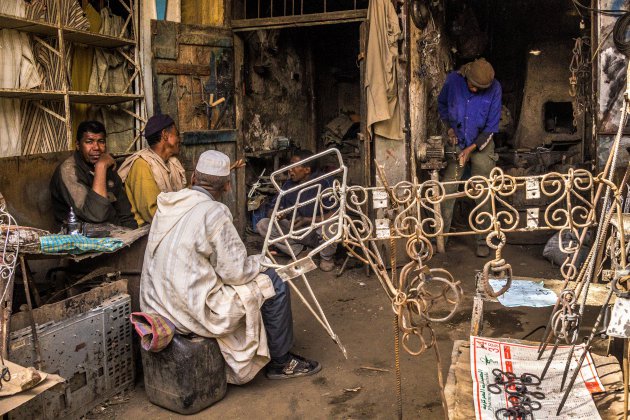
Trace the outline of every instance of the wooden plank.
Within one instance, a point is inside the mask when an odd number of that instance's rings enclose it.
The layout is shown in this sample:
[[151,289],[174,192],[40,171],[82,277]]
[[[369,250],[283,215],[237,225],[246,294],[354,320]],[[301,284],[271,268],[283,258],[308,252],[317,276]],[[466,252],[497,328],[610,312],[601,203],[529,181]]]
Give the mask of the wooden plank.
[[65,39],[73,42],[98,47],[107,48],[116,48],[135,44],[134,40],[130,39],[99,34],[95,33],[72,28],[64,28],[63,33]]
[[[233,50],[234,64],[233,73],[235,78],[234,83],[234,115],[235,127],[237,131],[236,146],[236,159],[244,157],[244,137],[242,132],[243,126],[243,97],[244,93],[243,89],[244,83],[243,79],[244,73],[244,55],[245,47],[243,39],[234,34],[234,46]],[[244,232],[247,224],[246,187],[246,168],[236,170],[236,211],[234,224],[239,232]]]
[[207,34],[181,34],[177,37],[180,44],[203,46],[215,47],[230,48],[233,46],[233,42],[231,38],[218,37]]
[[207,65],[190,64],[174,62],[162,61],[155,61],[155,73],[163,75],[180,75],[203,76],[210,76],[210,67]]
[[63,100],[63,93],[59,91],[47,91],[27,89],[0,89],[0,97],[15,98],[37,100],[52,100],[59,101]]
[[85,92],[69,91],[70,102],[74,103],[99,104],[104,105],[112,105],[127,102],[129,101],[143,99],[143,95],[128,94],[106,93]]
[[4,14],[0,14],[0,29],[14,29],[19,31],[32,33],[47,36],[57,36],[57,27],[54,25],[46,22],[30,20]]
[[204,34],[205,36],[219,38],[232,38],[232,31],[228,28],[220,26],[215,26],[196,24],[179,24],[179,34],[185,35],[190,34]]
[[361,21],[365,20],[367,16],[367,9],[359,9],[361,10],[342,11],[322,13],[317,13],[301,15],[266,18],[232,20],[232,27],[234,32],[276,28],[289,27],[311,26],[315,25],[343,23]]
[[154,58],[172,59],[175,60],[178,56],[178,41],[177,37],[178,31],[178,27],[176,22],[151,20],[151,29],[153,38],[152,43],[152,47]]
[[[201,76],[177,75],[178,98],[179,128],[180,132],[203,130],[209,129],[208,116],[203,101],[207,96],[202,88],[208,83],[209,76]],[[180,45],[178,62],[183,63],[194,63],[210,68],[210,62],[211,48],[187,45]]]
[[[130,39],[99,34],[74,28],[63,27],[62,31],[64,38],[73,42],[99,47],[112,48],[135,44],[134,40]],[[41,21],[35,21],[2,14],[0,14],[0,28],[11,29],[46,36],[56,36],[58,33],[58,28],[54,25]]]
[[177,86],[176,76],[155,74],[156,68],[154,65],[154,77],[155,107],[156,113],[166,114],[171,116],[175,122],[179,121]]
[[200,130],[198,131],[191,131],[183,132],[182,141],[184,145],[195,145],[219,143],[232,142],[236,142],[237,134],[237,130]]
[[373,143],[370,139],[367,127],[367,104],[365,84],[365,76],[366,70],[365,61],[367,49],[367,45],[369,22],[366,21],[361,24],[359,30],[359,57],[358,57],[360,72],[360,131],[361,135],[359,139],[362,146],[360,150],[363,169],[363,175],[362,179],[363,185],[368,186],[373,185],[372,160],[373,150],[372,152]]
[[[88,311],[102,303],[106,299],[122,293],[127,293],[127,279],[120,280],[97,287],[85,293],[80,294],[56,303],[44,305],[33,310],[33,316],[36,324],[41,325],[50,322],[58,322]],[[11,318],[11,331],[17,331],[29,327],[30,323],[29,319],[28,312],[17,312]]]

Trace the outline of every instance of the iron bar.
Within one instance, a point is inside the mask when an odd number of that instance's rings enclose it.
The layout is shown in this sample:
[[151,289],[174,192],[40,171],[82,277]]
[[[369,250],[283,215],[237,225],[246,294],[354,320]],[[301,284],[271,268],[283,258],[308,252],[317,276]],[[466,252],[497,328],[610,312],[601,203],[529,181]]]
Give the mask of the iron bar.
[[[611,287],[603,304],[599,312],[599,313],[586,344],[585,344],[583,352],[579,360],[576,368],[567,387],[557,411],[556,415],[559,416],[570,393],[577,377],[581,369],[583,362],[591,348],[591,344],[593,339],[596,334],[606,309],[606,307],[609,303],[613,293],[613,288]],[[570,361],[572,357],[571,353],[569,360],[568,366],[570,369]]]

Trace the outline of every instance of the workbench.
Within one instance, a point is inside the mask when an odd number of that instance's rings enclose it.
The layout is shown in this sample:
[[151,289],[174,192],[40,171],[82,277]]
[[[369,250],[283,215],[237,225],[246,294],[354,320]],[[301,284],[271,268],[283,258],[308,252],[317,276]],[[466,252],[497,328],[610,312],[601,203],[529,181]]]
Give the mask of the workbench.
[[[455,340],[445,390],[445,395],[448,406],[448,419],[453,420],[468,420],[476,418],[473,403],[473,382],[470,369],[470,342],[466,340]],[[602,356],[591,353],[594,362],[600,379],[607,393],[593,394],[593,398],[603,420],[621,419],[624,407],[623,398],[623,387],[622,372],[617,359],[611,356]],[[519,340],[500,339],[504,341],[527,344],[538,344],[536,343]]]

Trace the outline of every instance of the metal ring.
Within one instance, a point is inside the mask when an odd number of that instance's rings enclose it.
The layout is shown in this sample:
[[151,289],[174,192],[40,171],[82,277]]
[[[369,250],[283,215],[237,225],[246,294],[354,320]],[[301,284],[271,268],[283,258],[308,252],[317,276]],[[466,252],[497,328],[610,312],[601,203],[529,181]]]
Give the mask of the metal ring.
[[[506,241],[506,236],[504,232],[502,231],[492,231],[487,235],[486,239],[486,243],[488,247],[494,250],[501,249],[505,245]],[[496,245],[491,240],[495,238],[498,238],[500,242],[498,243],[500,244]]]
[[492,383],[494,384],[489,384],[487,385],[487,389],[490,393],[495,394],[500,394],[502,391],[502,389],[498,383]]
[[[524,384],[536,386],[536,385],[540,385],[541,381],[540,377],[534,374],[527,373],[523,373],[520,377],[521,382]],[[536,378],[536,381],[532,380]]]

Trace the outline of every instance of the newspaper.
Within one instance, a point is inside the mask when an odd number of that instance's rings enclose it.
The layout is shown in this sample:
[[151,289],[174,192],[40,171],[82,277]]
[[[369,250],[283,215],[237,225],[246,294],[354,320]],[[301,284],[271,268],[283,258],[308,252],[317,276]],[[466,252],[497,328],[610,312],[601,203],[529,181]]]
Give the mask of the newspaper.
[[[503,294],[496,299],[505,307],[515,307],[519,306],[538,307],[554,306],[558,298],[555,292],[544,287],[544,282],[537,282],[526,280],[514,279],[509,289]],[[490,279],[489,282],[493,290],[498,291],[505,285],[507,279]]]
[[[475,412],[477,420],[496,419],[495,413],[498,409],[511,407],[503,390],[500,394],[491,394],[486,387],[494,382],[494,376],[491,371],[496,368],[514,373],[519,377],[523,372],[540,376],[552,349],[548,348],[541,359],[537,361],[538,346],[509,343],[497,340],[471,336],[471,375],[472,373]],[[570,348],[570,346],[560,346],[542,383],[532,388],[545,394],[544,399],[538,400],[542,407],[534,413],[534,417],[540,419],[551,419],[592,420],[601,418],[590,394],[605,391],[598,376],[590,352],[587,356],[560,416],[555,416],[564,392],[560,392],[560,386]],[[568,383],[584,350],[583,344],[575,347],[572,359],[570,371],[566,381]]]

